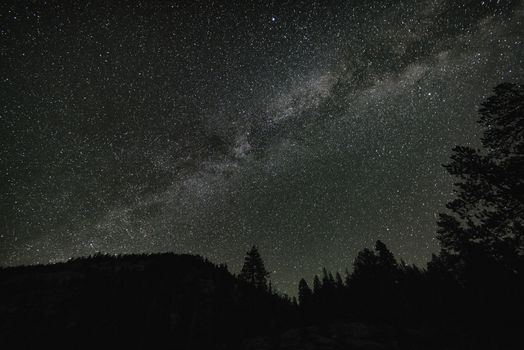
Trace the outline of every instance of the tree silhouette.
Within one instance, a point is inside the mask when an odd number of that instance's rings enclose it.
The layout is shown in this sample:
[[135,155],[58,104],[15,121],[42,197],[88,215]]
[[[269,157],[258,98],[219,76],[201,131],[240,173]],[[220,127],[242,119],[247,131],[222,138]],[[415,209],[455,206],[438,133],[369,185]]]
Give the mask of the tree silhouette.
[[259,288],[267,289],[267,277],[270,275],[266,269],[263,261],[256,246],[252,246],[252,247],[246,254],[245,260],[239,278]]
[[328,272],[326,268],[322,268],[322,289],[329,293],[330,292],[335,288],[335,284],[336,284],[335,280],[331,272]]
[[[445,165],[446,170],[458,179],[454,186],[455,198],[446,205],[448,211],[439,215],[437,237],[441,245],[441,252],[428,263],[428,275],[434,289],[439,289],[438,302],[441,309],[447,309],[452,315],[446,322],[453,321],[468,325],[481,335],[502,331],[507,327],[515,327],[523,324],[524,305],[521,297],[524,292],[523,277],[524,265],[524,86],[506,83],[495,87],[494,94],[485,101],[480,109],[479,124],[484,128],[480,149],[462,146],[455,147],[449,164]],[[443,312],[438,309],[432,309],[436,312]]]
[[440,214],[438,236],[442,249],[441,260],[453,260],[456,267],[488,261],[502,265],[511,270],[515,270],[524,251],[523,235],[524,231],[524,85],[506,84],[498,85],[494,90],[495,95],[482,104],[479,123],[483,128],[482,149],[460,146],[454,148],[450,163],[444,166],[448,172],[459,180],[455,185],[456,198],[447,204],[448,212]]
[[340,289],[344,288],[344,283],[342,278],[339,272],[337,270],[336,275],[336,288],[340,290]]
[[354,305],[355,312],[362,318],[381,319],[392,317],[393,310],[397,302],[398,290],[397,285],[399,274],[399,268],[394,256],[384,243],[378,240],[375,245],[375,250],[365,248],[358,253],[354,263],[354,270],[348,281],[348,287],[351,291],[352,297],[359,300],[358,304]]
[[378,262],[377,260],[378,265],[387,270],[393,271],[397,269],[398,265],[395,258],[393,254],[381,240],[377,240],[375,246],[375,251],[377,252]]
[[354,270],[351,276],[351,283],[356,279],[364,279],[372,277],[376,272],[378,264],[378,259],[374,252],[367,248],[363,248],[357,255],[354,262]]
[[311,302],[312,296],[312,291],[307,283],[304,279],[299,280],[298,289],[298,293],[299,301],[300,305],[304,306],[305,304],[306,306]]
[[318,296],[322,287],[322,285],[318,276],[319,275],[315,275],[314,277],[313,284],[313,290],[314,294]]

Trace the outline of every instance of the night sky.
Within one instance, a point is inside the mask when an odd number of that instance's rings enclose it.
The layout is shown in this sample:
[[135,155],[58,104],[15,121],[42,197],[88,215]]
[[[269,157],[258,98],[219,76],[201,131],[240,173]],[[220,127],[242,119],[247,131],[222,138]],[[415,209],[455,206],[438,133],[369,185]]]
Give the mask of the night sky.
[[400,259],[422,266],[437,249],[435,216],[452,196],[452,182],[443,168],[455,144],[477,145],[480,132],[475,122],[479,105],[498,83],[524,81],[524,1],[387,0],[316,1],[17,1],[0,4],[0,265],[46,263],[96,253],[174,252],[200,254],[237,272],[250,245],[258,245],[276,288],[292,294],[300,277],[310,279],[324,267],[334,271],[350,267],[357,252],[382,239]]

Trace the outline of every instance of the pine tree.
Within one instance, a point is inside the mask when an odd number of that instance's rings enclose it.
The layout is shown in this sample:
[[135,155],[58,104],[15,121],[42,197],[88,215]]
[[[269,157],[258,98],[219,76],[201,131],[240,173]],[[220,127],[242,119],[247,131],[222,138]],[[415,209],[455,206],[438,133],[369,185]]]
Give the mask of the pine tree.
[[360,251],[355,259],[354,264],[354,268],[353,273],[351,276],[351,280],[363,278],[367,278],[371,277],[376,274],[378,263],[378,258],[374,252],[368,248],[364,248],[364,249]]
[[399,266],[393,254],[382,241],[378,240],[377,239],[375,246],[375,250],[377,254],[378,260],[378,264],[383,267],[389,269],[395,269]]
[[264,263],[260,255],[256,246],[253,246],[246,254],[245,260],[239,278],[259,288],[267,289],[267,278],[269,274],[265,268]]
[[301,306],[305,306],[309,304],[311,301],[312,295],[312,291],[305,280],[301,279],[299,282],[298,287],[298,292],[299,302]]
[[317,274],[316,276],[315,274],[313,282],[313,291],[314,295],[318,296],[321,290],[322,286],[321,281],[320,283],[320,279]]
[[342,278],[339,272],[337,271],[336,275],[335,279],[336,277],[336,285],[337,289],[342,289],[344,287],[344,283]]
[[326,268],[323,268],[322,273],[322,289],[331,291],[334,287],[335,285],[335,281],[331,272],[328,272]]
[[347,283],[348,286],[356,282],[361,285],[376,285],[375,288],[387,288],[398,280],[400,272],[400,267],[393,254],[384,243],[377,239],[374,251],[366,248],[359,252],[354,262],[354,270]]
[[450,163],[444,166],[448,172],[459,180],[455,185],[456,198],[447,204],[448,212],[440,214],[438,236],[443,251],[442,256],[455,261],[454,266],[463,266],[481,261],[493,261],[512,270],[517,269],[518,262],[524,253],[524,85],[502,84],[494,89],[495,95],[491,97],[481,106],[479,123],[484,128],[481,150],[460,146],[454,148]]
[[354,264],[354,271],[347,286],[355,299],[359,300],[357,304],[353,305],[354,311],[362,317],[378,320],[384,320],[390,318],[395,312],[395,308],[398,304],[398,281],[400,273],[396,259],[383,242],[377,241],[373,250],[365,248],[357,254]]

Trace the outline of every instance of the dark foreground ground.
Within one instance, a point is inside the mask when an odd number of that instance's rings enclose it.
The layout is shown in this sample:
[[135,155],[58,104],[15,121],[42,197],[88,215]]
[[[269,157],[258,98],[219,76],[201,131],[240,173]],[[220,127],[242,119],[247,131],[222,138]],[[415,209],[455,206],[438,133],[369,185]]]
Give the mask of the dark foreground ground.
[[193,349],[326,349],[503,349],[518,348],[515,335],[523,333],[517,329],[500,329],[495,333],[482,337],[467,332],[415,324],[409,326],[383,322],[305,318],[300,308],[287,298],[268,291],[255,288],[240,281],[223,266],[217,266],[199,257],[186,255],[161,254],[152,256],[136,255],[120,257],[99,256],[53,265],[10,268],[0,270],[0,339],[3,349],[52,347],[89,348],[99,347]]

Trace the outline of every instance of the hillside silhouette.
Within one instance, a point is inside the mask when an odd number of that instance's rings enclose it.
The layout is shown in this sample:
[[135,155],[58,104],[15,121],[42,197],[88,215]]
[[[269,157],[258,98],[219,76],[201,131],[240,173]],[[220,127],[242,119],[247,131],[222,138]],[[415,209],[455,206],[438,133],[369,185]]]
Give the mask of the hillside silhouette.
[[87,347],[103,345],[141,347],[174,345],[183,349],[228,348],[240,348],[242,339],[276,331],[288,326],[293,307],[287,299],[254,287],[234,277],[225,266],[217,266],[198,256],[169,254],[110,256],[98,255],[52,265],[8,268],[0,271],[0,336],[2,343],[31,348],[39,347],[45,344],[57,344]]

